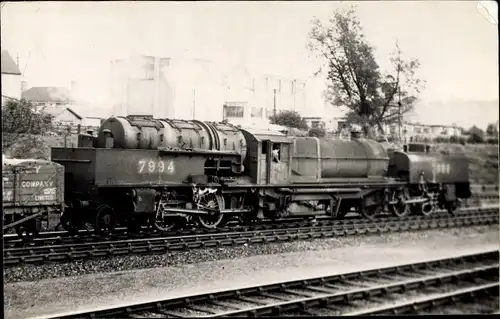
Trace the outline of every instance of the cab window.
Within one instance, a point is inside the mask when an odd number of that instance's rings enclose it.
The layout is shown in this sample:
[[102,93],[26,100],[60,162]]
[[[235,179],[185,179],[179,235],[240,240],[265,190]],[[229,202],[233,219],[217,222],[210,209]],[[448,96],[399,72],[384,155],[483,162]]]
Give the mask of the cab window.
[[274,143],[272,148],[273,162],[278,163],[280,162],[280,153],[281,149],[280,148],[280,144],[278,144]]

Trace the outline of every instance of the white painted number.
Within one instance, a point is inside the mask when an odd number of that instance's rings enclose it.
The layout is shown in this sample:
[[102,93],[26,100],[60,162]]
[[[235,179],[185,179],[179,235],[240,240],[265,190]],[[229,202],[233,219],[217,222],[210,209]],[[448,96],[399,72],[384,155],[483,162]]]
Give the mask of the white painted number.
[[438,175],[449,175],[451,171],[451,168],[449,163],[433,163],[432,166],[432,170],[433,178],[435,181],[435,176]]
[[56,188],[45,188],[43,191],[44,195],[55,195],[56,193]]
[[138,165],[139,167],[138,172],[141,173],[143,172],[146,162],[145,160],[139,160]]
[[155,162],[151,160],[151,161],[148,162],[148,170],[151,174],[152,173],[155,171]]
[[161,173],[163,173],[165,168],[165,165],[163,161],[159,161],[158,166],[158,171]]
[[[139,160],[138,163],[138,173],[143,174],[141,173],[146,173],[146,165],[147,167],[147,172],[150,173],[163,173],[165,170],[165,161],[159,160],[158,161],[152,160]],[[167,171],[169,174],[173,174],[175,170],[174,163],[173,161],[169,161],[167,167]]]

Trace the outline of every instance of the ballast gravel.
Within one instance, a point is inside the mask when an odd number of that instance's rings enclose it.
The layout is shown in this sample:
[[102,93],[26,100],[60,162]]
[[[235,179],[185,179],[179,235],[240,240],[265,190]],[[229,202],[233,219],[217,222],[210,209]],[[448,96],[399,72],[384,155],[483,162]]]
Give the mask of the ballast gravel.
[[97,273],[112,272],[159,267],[167,267],[229,259],[242,258],[260,255],[269,255],[293,252],[325,250],[339,248],[346,246],[354,246],[385,243],[396,244],[400,242],[425,242],[425,238],[438,238],[444,234],[463,237],[468,236],[473,237],[477,234],[488,233],[495,229],[498,236],[498,225],[489,225],[464,228],[410,232],[394,233],[372,236],[354,236],[335,238],[275,243],[243,245],[227,247],[197,249],[185,251],[173,251],[165,254],[118,256],[108,258],[92,260],[83,260],[71,262],[36,265],[23,265],[4,269],[4,282],[35,281],[44,279]]
[[[479,226],[475,227],[410,233],[389,234],[382,236],[364,236],[273,244],[243,246],[231,248],[197,250],[154,256],[133,256],[124,258],[37,267],[21,267],[4,271],[10,282],[4,285],[5,318],[24,318],[46,315],[55,315],[64,312],[136,302],[156,300],[184,295],[242,287],[319,276],[323,276],[420,261],[474,253],[484,250],[498,249],[499,237],[498,226]],[[49,279],[41,279],[56,276],[61,275],[73,275],[87,273],[86,275]],[[22,282],[12,282],[14,278],[22,278],[33,278]],[[157,268],[135,269],[148,266]]]

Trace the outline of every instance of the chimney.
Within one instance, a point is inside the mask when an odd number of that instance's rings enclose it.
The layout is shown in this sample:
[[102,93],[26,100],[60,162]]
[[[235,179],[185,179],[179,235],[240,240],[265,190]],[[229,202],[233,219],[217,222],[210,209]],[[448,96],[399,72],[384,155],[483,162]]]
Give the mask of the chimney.
[[25,92],[27,89],[27,81],[21,81],[21,92]]

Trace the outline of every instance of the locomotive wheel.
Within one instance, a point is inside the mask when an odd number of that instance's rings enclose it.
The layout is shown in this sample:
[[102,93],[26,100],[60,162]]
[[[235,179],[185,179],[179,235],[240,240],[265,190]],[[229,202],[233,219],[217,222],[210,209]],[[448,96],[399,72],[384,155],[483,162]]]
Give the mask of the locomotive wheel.
[[361,205],[360,206],[360,213],[366,218],[370,220],[374,219],[375,217],[381,213],[382,209],[383,208],[379,205],[374,205],[366,206],[363,204]]
[[420,204],[417,204],[415,210],[420,214],[424,216],[429,216],[435,213],[436,207],[435,194],[433,193],[428,193],[424,195],[424,197],[429,199],[429,202],[424,203]]
[[224,208],[224,200],[222,196],[213,193],[204,195],[200,200],[198,204],[198,209],[207,211],[209,213],[206,215],[201,215],[197,217],[198,221],[202,226],[206,228],[211,229],[215,228],[220,225],[224,217],[224,214],[220,213],[220,210]]
[[[157,230],[161,232],[167,232],[172,230],[178,227],[181,221],[181,218],[170,217],[170,216],[164,217],[164,209],[169,207],[167,202],[170,200],[176,200],[178,197],[173,194],[169,193],[166,197],[159,200],[157,206],[155,217],[153,221],[153,227]],[[177,205],[177,207],[182,207],[181,205]]]
[[435,206],[432,205],[432,203],[425,203],[421,204],[418,204],[419,213],[424,216],[429,216],[433,214],[435,210]]
[[[40,216],[36,218],[32,219],[25,222],[15,227],[16,233],[21,237],[24,239],[31,239],[37,236],[39,233],[41,229],[42,220]],[[20,217],[16,219],[18,220],[24,217]]]
[[104,204],[104,205],[99,206],[96,210],[95,228],[98,233],[103,234],[110,234],[114,229],[116,225],[116,216],[114,210],[109,206]]
[[371,205],[367,205],[367,201],[368,199],[364,198],[366,199],[362,199],[360,204],[358,208],[360,213],[366,218],[370,220],[374,219],[374,218],[382,212],[383,208],[380,204],[375,203]]
[[404,203],[405,200],[409,199],[408,190],[406,189],[402,189],[404,190],[398,190],[394,191],[392,198],[392,201],[397,201],[397,203],[395,204],[389,205],[391,210],[392,214],[398,217],[402,217],[408,215],[410,211],[410,205]]

